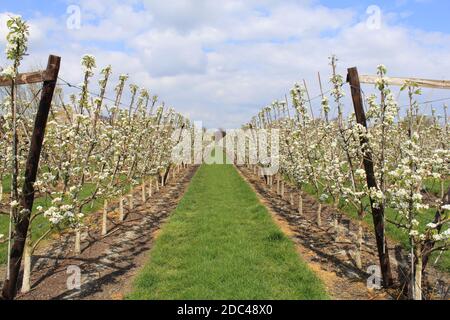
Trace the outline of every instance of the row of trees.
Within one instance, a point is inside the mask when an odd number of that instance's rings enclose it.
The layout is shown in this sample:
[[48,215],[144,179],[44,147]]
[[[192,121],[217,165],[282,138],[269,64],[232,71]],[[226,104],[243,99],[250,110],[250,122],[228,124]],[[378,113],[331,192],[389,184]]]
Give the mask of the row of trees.
[[[30,291],[31,257],[37,246],[45,237],[56,230],[73,230],[75,237],[74,253],[81,253],[81,237],[86,209],[101,201],[105,203],[101,234],[106,235],[107,209],[112,200],[119,199],[122,220],[125,194],[139,184],[143,184],[143,199],[146,192],[146,182],[155,180],[155,184],[164,184],[171,166],[172,147],[178,142],[173,137],[175,131],[190,126],[189,121],[173,110],[158,104],[158,97],[133,84],[129,84],[129,94],[126,90],[128,75],[120,75],[118,84],[114,87],[115,96],[113,100],[106,96],[112,75],[112,69],[109,65],[100,71],[97,94],[91,94],[96,61],[92,55],[86,55],[82,58],[83,82],[67,100],[61,87],[57,88],[49,117],[39,171],[34,186],[36,198],[46,198],[46,205],[36,206],[31,213],[23,210],[20,205],[20,200],[26,161],[37,108],[35,97],[40,93],[37,88],[31,87],[19,89],[14,83],[7,92],[0,106],[0,182],[11,178],[11,195],[0,200],[3,208],[11,208],[9,213],[11,222],[9,234],[3,235],[3,239],[12,239],[14,227],[21,219],[31,219],[24,251],[24,274],[22,292]],[[29,27],[19,18],[12,18],[8,24],[10,31],[8,42],[13,52],[7,57],[14,62],[12,69],[8,67],[2,75],[14,80],[17,75],[20,62],[25,54]],[[37,237],[33,235],[37,220],[47,220],[48,229]],[[122,101],[124,95],[129,95],[130,102],[126,105]],[[132,207],[132,198],[129,202]]]
[[[312,188],[320,204],[317,213],[317,224],[322,225],[321,212],[322,204],[330,201],[336,210],[349,207],[358,212],[359,222],[354,258],[358,267],[362,268],[361,251],[363,240],[362,218],[381,211],[382,229],[376,231],[383,238],[380,254],[385,256],[382,260],[383,281],[386,287],[393,285],[384,227],[384,223],[390,223],[407,234],[410,245],[410,271],[409,296],[414,299],[422,299],[422,277],[431,254],[436,251],[443,252],[448,249],[450,236],[449,221],[449,190],[445,189],[445,182],[449,180],[450,137],[447,115],[443,124],[434,111],[432,117],[421,114],[416,98],[422,92],[415,83],[407,83],[400,89],[408,94],[409,106],[405,110],[401,110],[386,80],[386,67],[379,66],[377,72],[379,78],[376,87],[379,94],[366,97],[368,108],[366,116],[369,124],[367,128],[358,123],[354,113],[344,116],[344,78],[336,73],[336,58],[332,57],[331,64],[333,72],[331,79],[332,88],[330,97],[323,95],[321,117],[315,119],[308,110],[310,102],[305,88],[297,83],[291,91],[293,115],[288,101],[276,102],[262,110],[251,122],[248,127],[280,130],[280,173],[287,179],[293,182],[301,192],[307,186]],[[438,184],[440,191],[436,194],[427,192],[429,184]],[[336,106],[337,118],[330,120],[331,105]],[[368,172],[366,160],[372,161],[373,169]],[[395,214],[385,215],[387,209],[392,210]],[[402,111],[407,115],[401,117]],[[301,195],[299,201],[301,207]]]

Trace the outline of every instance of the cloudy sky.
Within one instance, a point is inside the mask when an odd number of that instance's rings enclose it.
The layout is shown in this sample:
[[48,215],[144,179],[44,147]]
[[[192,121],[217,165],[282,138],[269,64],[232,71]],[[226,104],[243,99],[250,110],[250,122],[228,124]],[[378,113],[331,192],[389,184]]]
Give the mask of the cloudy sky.
[[[344,74],[347,67],[358,66],[360,73],[373,74],[378,64],[386,64],[391,76],[409,76],[439,79],[450,79],[450,25],[447,21],[450,10],[450,2],[445,0],[344,0],[340,1],[324,0],[167,0],[163,1],[113,0],[24,0],[18,1],[0,0],[0,48],[5,46],[6,22],[8,15],[19,14],[29,21],[31,28],[29,56],[23,64],[24,69],[45,65],[48,54],[53,53],[63,57],[61,77],[74,83],[81,82],[80,58],[86,53],[95,54],[99,68],[111,63],[116,78],[122,73],[130,73],[131,81],[156,93],[168,104],[195,120],[202,120],[207,127],[234,128],[249,120],[259,109],[274,100],[283,98],[295,82],[306,80],[312,98],[320,93],[317,77],[318,72],[322,74],[325,90],[329,87],[329,72],[328,57],[335,53],[339,58],[339,72]],[[443,92],[429,91],[422,96],[423,101],[445,96]],[[78,8],[80,12],[80,25],[76,24]],[[1,56],[0,65],[5,66],[8,62]],[[378,19],[377,7],[381,11]]]

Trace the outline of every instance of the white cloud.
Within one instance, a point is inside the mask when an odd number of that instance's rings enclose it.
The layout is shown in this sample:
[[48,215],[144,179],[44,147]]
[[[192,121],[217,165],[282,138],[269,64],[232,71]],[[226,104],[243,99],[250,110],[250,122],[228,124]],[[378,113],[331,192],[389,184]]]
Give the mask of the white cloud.
[[48,53],[57,53],[63,56],[62,74],[70,81],[79,82],[81,78],[79,59],[85,52],[97,55],[99,67],[112,63],[116,78],[121,73],[130,73],[133,82],[147,87],[179,110],[192,116],[194,120],[205,120],[208,126],[235,127],[246,121],[262,107],[277,98],[282,98],[295,81],[307,80],[312,97],[318,93],[317,74],[319,70],[326,88],[329,74],[328,57],[335,52],[340,58],[340,72],[344,74],[346,67],[358,66],[362,73],[373,73],[377,65],[382,63],[388,66],[392,75],[445,78],[450,66],[450,35],[409,29],[401,26],[388,13],[380,30],[369,30],[357,11],[350,9],[333,9],[318,5],[316,1],[232,0],[221,2],[202,0],[145,1],[129,0],[123,1],[81,0],[82,16],[82,30],[67,31],[62,18],[37,16],[29,22],[34,26],[29,65],[45,60]]

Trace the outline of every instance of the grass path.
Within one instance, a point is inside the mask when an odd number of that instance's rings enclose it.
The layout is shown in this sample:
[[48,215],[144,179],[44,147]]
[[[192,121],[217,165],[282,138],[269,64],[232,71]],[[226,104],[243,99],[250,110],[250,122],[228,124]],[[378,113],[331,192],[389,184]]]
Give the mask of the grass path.
[[255,194],[232,166],[216,165],[201,167],[192,181],[188,191],[168,222],[164,227],[150,254],[149,261],[135,281],[133,292],[127,297],[131,299],[257,299],[328,299],[323,284],[300,258],[292,241],[285,236],[274,223],[265,207],[260,204]]

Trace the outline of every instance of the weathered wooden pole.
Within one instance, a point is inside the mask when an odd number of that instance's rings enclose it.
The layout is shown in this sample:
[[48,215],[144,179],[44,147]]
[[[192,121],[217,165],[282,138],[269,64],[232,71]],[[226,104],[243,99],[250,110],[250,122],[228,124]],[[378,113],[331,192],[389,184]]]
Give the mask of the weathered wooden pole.
[[[378,252],[383,281],[385,287],[391,287],[393,283],[392,273],[389,256],[387,243],[385,235],[384,208],[384,204],[376,204],[372,197],[370,197],[371,208],[373,219]],[[348,71],[347,81],[350,84],[355,113],[358,124],[362,126],[367,130],[368,129],[366,116],[364,111],[362,94],[358,71],[357,68],[350,68]],[[369,145],[369,138],[363,133],[359,138],[364,159],[363,159],[367,180],[367,184],[368,188],[378,190],[375,174],[372,152],[367,146]]]
[[25,177],[20,200],[20,206],[23,210],[19,213],[20,217],[16,217],[16,221],[15,230],[10,255],[9,279],[4,282],[2,293],[3,299],[11,300],[16,297],[19,280],[19,276],[24,248],[27,235],[35,196],[34,187],[39,166],[40,157],[44,139],[45,131],[53,97],[59,73],[61,58],[56,56],[49,56],[47,68],[44,72],[45,76],[39,106],[36,114],[35,123],[31,139],[29,152],[26,164]]

